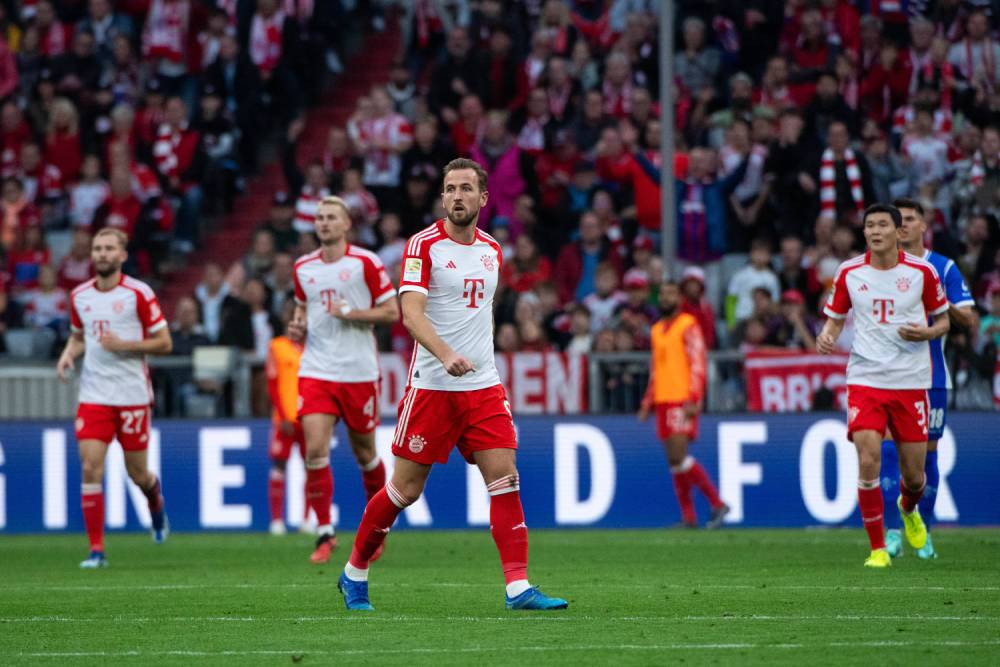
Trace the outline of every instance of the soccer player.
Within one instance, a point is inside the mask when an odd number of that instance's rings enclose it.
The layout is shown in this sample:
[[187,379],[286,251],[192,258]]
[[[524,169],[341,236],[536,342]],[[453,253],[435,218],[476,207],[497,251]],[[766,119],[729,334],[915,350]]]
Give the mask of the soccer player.
[[339,586],[348,609],[369,610],[368,584],[369,564],[400,512],[419,498],[434,463],[445,463],[456,443],[465,460],[478,466],[490,496],[490,527],[499,553],[506,584],[507,609],[563,609],[569,605],[565,600],[547,597],[527,581],[528,533],[519,494],[519,480],[515,462],[517,442],[510,409],[495,365],[493,341],[493,304],[502,265],[501,245],[477,228],[479,213],[487,201],[487,173],[473,160],[458,158],[444,166],[442,201],[447,217],[410,238],[405,249],[400,290],[404,324],[417,343],[409,371],[408,384],[398,408],[398,421],[393,442],[395,464],[392,479],[367,505]]
[[847,314],[853,307],[856,331],[847,368],[848,436],[856,446],[859,462],[859,508],[872,550],[864,566],[884,569],[892,563],[885,546],[882,496],[879,486],[881,443],[887,427],[895,441],[901,468],[900,495],[896,503],[902,517],[908,542],[916,549],[924,547],[927,533],[917,506],[925,487],[924,464],[927,444],[929,411],[927,389],[933,385],[929,341],[945,334],[949,327],[948,306],[936,269],[926,261],[897,249],[898,231],[903,221],[898,208],[884,204],[873,204],[864,211],[863,229],[868,248],[865,254],[840,264],[824,313],[829,317],[817,339],[817,350],[824,355],[833,352]]
[[329,196],[322,199],[316,213],[315,230],[321,248],[298,259],[293,270],[296,308],[288,333],[290,339],[305,342],[298,375],[299,416],[306,441],[306,500],[316,516],[318,537],[310,561],[317,564],[326,563],[336,544],[330,513],[333,490],[333,480],[329,462],[331,437],[337,420],[344,420],[354,456],[360,467],[367,496],[371,498],[385,484],[385,469],[375,450],[375,429],[379,422],[378,398],[379,368],[373,325],[393,323],[400,317],[395,290],[378,255],[347,242],[351,219],[347,204],[338,197]]
[[147,354],[169,355],[173,341],[153,290],[144,283],[123,274],[121,268],[127,257],[127,236],[119,230],[107,228],[98,232],[92,240],[91,257],[96,276],[74,289],[70,297],[71,335],[57,363],[57,374],[65,382],[78,357],[84,356],[80,378],[79,404],[75,424],[82,470],[81,505],[90,545],[89,557],[79,564],[84,570],[105,567],[103,478],[105,457],[110,443],[117,438],[123,450],[128,475],[147,498],[154,542],[161,543],[166,539],[168,527],[160,481],[146,464],[153,393],[145,360]]
[[697,518],[692,498],[692,487],[697,487],[710,503],[711,515],[706,527],[712,529],[719,527],[729,510],[703,468],[688,452],[689,443],[698,436],[698,418],[705,390],[707,355],[703,337],[697,321],[691,314],[680,312],[681,295],[678,283],[666,280],[660,288],[659,301],[662,318],[653,325],[651,332],[651,369],[648,387],[637,416],[644,422],[655,407],[657,434],[664,444],[684,525],[692,528],[697,527]]
[[[286,531],[283,508],[285,497],[287,463],[293,447],[297,447],[305,461],[305,439],[297,413],[298,393],[298,375],[303,345],[283,334],[271,340],[266,363],[268,391],[273,407],[273,427],[269,453],[272,463],[269,476],[268,491],[271,516],[270,531],[271,535],[284,535]],[[288,307],[282,310],[286,326],[290,320]],[[290,300],[285,305],[294,309],[294,305]]]
[[[942,282],[948,303],[948,316],[954,324],[967,328],[975,326],[974,299],[960,271],[953,261],[942,255],[924,248],[923,242],[927,229],[923,208],[919,202],[908,199],[897,199],[893,203],[900,211],[903,220],[898,235],[900,248],[911,255],[922,258],[934,266]],[[948,392],[951,387],[951,379],[943,353],[946,335],[929,341],[932,367],[932,384],[929,392],[928,445],[925,463],[926,487],[918,506],[928,532],[927,541],[916,553],[922,559],[937,559],[930,532],[939,480],[937,446],[946,425]],[[891,440],[884,440],[882,447],[881,486],[884,498],[891,502],[898,494],[899,463]],[[891,513],[887,520],[886,549],[891,557],[902,555],[903,548],[898,519]]]

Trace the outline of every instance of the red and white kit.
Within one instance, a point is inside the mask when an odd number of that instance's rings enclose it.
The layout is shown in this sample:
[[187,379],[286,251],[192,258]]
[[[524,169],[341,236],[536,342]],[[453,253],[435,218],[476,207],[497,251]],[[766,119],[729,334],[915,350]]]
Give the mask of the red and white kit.
[[847,261],[839,267],[832,291],[823,312],[830,317],[842,320],[853,307],[856,329],[847,370],[849,436],[860,430],[884,431],[887,426],[898,442],[918,442],[927,440],[927,391],[932,385],[930,348],[928,341],[914,342],[906,341],[898,334],[901,325],[926,323],[929,315],[939,315],[947,311],[948,305],[938,274],[931,264],[922,259],[900,251],[898,264],[891,269],[882,270],[871,266],[870,253]]
[[124,341],[139,341],[168,325],[151,288],[139,280],[123,275],[119,283],[108,291],[97,289],[96,279],[89,280],[74,289],[70,297],[71,330],[84,336],[86,347],[80,378],[80,393],[76,424],[77,439],[94,439],[109,443],[116,435],[124,450],[144,450],[148,444],[149,406],[154,398],[144,355],[108,352],[99,343],[104,333],[112,333]]
[[[373,146],[364,153],[364,164],[363,183],[368,186],[395,186],[399,184],[402,161],[399,153],[381,148],[377,148]],[[414,133],[412,127],[407,117],[394,113],[381,117],[372,119],[366,123],[362,129],[363,135],[367,143],[398,147]]]
[[443,219],[412,237],[406,245],[399,293],[414,291],[428,296],[425,313],[437,333],[450,348],[470,361],[475,370],[460,377],[450,376],[439,360],[419,344],[415,346],[408,377],[408,386],[399,407],[398,423],[393,445],[393,454],[422,463],[445,462],[456,443],[468,461],[472,452],[492,448],[517,448],[511,415],[495,364],[493,341],[493,303],[502,264],[502,253],[499,242],[477,229],[475,240],[468,245],[452,240],[445,231]]
[[334,262],[324,262],[321,249],[306,255],[296,262],[293,275],[297,302],[307,307],[308,331],[299,370],[300,416],[317,413],[339,415],[351,430],[364,433],[372,431],[378,424],[378,391],[379,371],[376,342],[371,325],[346,321],[334,316],[332,310],[334,302],[344,302],[353,309],[369,309],[395,296],[395,291],[380,259],[372,252],[349,244],[344,256]]

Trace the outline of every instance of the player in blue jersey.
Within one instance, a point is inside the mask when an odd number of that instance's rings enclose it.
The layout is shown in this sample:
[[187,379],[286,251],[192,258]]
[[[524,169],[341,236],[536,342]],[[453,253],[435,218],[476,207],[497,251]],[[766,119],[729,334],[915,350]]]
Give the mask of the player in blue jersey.
[[[902,250],[925,260],[934,266],[944,288],[949,307],[949,316],[955,325],[965,328],[972,326],[975,319],[973,297],[959,269],[953,261],[924,247],[924,238],[928,228],[920,202],[909,199],[897,199],[893,203],[902,213],[902,225],[898,232],[899,243]],[[928,416],[928,447],[925,461],[926,489],[919,503],[919,510],[928,530],[927,542],[916,554],[923,559],[937,558],[930,534],[939,479],[937,456],[937,444],[943,433],[946,422],[948,391],[952,387],[950,375],[944,357],[944,347],[947,335],[930,341],[932,368],[932,388],[928,391],[930,408]],[[894,504],[899,493],[899,464],[896,450],[891,440],[885,440],[882,447],[881,486],[886,503]],[[886,515],[886,549],[893,558],[901,555],[903,549],[898,515],[889,511]]]

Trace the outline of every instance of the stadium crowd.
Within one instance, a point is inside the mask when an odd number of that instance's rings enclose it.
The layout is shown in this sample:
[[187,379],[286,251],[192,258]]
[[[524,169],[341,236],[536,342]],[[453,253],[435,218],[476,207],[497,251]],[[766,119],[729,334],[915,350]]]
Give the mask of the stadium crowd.
[[[224,208],[257,158],[256,129],[265,117],[282,130],[286,189],[273,193],[272,206],[242,261],[233,266],[206,265],[200,287],[173,313],[177,353],[208,341],[264,353],[291,299],[294,258],[316,247],[309,227],[320,197],[341,195],[354,210],[354,242],[375,250],[396,279],[406,238],[443,215],[438,197],[441,167],[454,156],[472,156],[490,172],[490,199],[479,223],[505,246],[504,286],[496,319],[496,349],[598,352],[648,349],[660,276],[666,271],[681,282],[685,310],[696,316],[711,349],[814,348],[821,305],[839,262],[863,250],[859,213],[870,203],[911,196],[928,210],[930,246],[955,260],[976,296],[981,326],[948,336],[949,355],[958,383],[991,379],[1000,329],[1000,7],[992,0],[750,0],[746,2],[678,2],[674,84],[675,160],[664,175],[660,159],[658,9],[656,0],[414,0],[393,9],[373,1],[375,27],[384,27],[383,9],[400,18],[404,43],[389,80],[359,99],[347,124],[331,129],[321,158],[303,164],[298,158],[302,100],[325,68],[338,69],[336,25],[347,2],[312,2],[167,0],[82,3],[41,0],[4,11],[5,43],[0,48],[3,244],[10,276],[5,282],[7,325],[65,326],[65,289],[87,275],[87,236],[98,225],[119,225],[133,236],[135,271],[155,275],[169,248],[182,253],[200,239],[199,209]],[[675,177],[678,263],[666,267],[660,256],[660,180]],[[67,225],[73,231],[68,253],[53,266],[44,235]],[[382,348],[408,353],[412,342],[401,324],[379,333]]]

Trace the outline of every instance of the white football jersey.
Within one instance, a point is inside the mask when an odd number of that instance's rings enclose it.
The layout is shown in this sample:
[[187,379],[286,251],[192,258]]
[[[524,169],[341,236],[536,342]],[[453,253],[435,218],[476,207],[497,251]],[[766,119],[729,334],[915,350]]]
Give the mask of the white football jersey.
[[853,308],[855,325],[855,336],[851,349],[847,372],[847,384],[888,389],[929,389],[932,385],[932,370],[929,342],[908,342],[899,335],[899,328],[906,324],[925,325],[929,315],[938,315],[947,312],[948,303],[936,270],[925,260],[900,251],[898,264],[891,269],[882,270],[871,266],[869,253],[844,262],[838,268],[834,284],[824,311],[830,318],[843,319]]
[[488,388],[501,383],[495,364],[493,306],[503,259],[500,243],[477,228],[475,240],[467,245],[452,240],[445,231],[443,219],[433,225],[410,238],[404,254],[399,293],[416,291],[427,295],[426,315],[437,333],[455,352],[467,358],[473,365],[475,370],[459,377],[449,375],[440,361],[418,343],[415,347],[408,377],[408,385],[416,388],[452,391],[468,391]]
[[100,338],[109,331],[124,341],[139,341],[167,326],[154,292],[145,283],[123,274],[119,283],[108,291],[99,290],[94,277],[73,290],[70,297],[70,319],[73,332],[84,335],[85,351],[80,378],[80,403],[116,406],[132,406],[152,404],[153,392],[144,354],[109,352],[100,345]]
[[306,305],[308,324],[307,334],[298,376],[345,383],[373,382],[379,379],[377,347],[372,324],[346,321],[334,316],[331,309],[334,302],[343,301],[353,309],[369,309],[395,296],[395,291],[380,259],[372,252],[349,244],[344,256],[334,262],[325,262],[319,249],[300,258],[295,265],[293,275],[297,303]]

